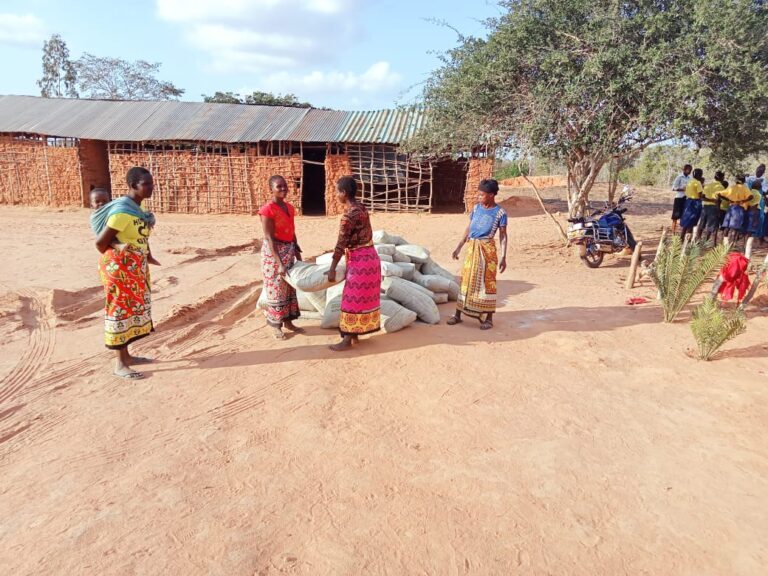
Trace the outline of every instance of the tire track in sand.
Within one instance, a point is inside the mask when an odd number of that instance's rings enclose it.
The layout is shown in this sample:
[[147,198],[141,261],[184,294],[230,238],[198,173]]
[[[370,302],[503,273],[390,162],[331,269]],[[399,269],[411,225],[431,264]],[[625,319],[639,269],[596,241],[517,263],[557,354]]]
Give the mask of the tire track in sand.
[[11,372],[0,381],[0,405],[16,396],[48,362],[52,354],[54,345],[54,329],[49,308],[36,293],[30,290],[22,290],[17,292],[24,303],[22,314],[25,319],[32,327],[28,345]]

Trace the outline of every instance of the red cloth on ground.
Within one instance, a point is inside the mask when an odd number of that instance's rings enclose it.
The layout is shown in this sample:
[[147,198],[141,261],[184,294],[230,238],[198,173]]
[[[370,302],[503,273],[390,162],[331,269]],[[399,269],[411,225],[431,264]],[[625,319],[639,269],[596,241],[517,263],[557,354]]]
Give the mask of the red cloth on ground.
[[722,282],[718,291],[726,302],[734,297],[734,291],[738,290],[739,295],[738,300],[740,302],[749,289],[751,283],[747,271],[749,260],[742,254],[737,252],[733,252],[729,254],[727,262],[720,271],[720,275]]

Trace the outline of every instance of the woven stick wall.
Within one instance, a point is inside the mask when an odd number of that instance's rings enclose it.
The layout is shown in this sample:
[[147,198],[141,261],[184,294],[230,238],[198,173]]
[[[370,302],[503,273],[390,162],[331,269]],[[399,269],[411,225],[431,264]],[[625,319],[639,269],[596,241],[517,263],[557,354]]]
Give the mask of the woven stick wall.
[[35,206],[80,206],[82,202],[82,191],[77,148],[49,146],[47,140],[19,139],[6,136],[0,138],[0,204],[13,204]]
[[398,153],[396,147],[379,145],[347,145],[347,151],[352,172],[358,183],[361,201],[372,211],[397,212],[424,212],[431,210],[433,190],[432,181],[433,164],[429,161],[419,162],[406,155]]
[[155,183],[153,198],[146,204],[149,209],[159,212],[238,214],[255,214],[270,197],[268,182],[269,177],[276,174],[284,176],[289,186],[288,200],[301,212],[301,194],[299,188],[302,168],[301,157],[297,154],[281,156],[264,156],[258,154],[258,148],[249,148],[242,150],[236,147],[209,147],[210,151],[199,147],[195,150],[145,150],[140,144],[128,143],[111,143],[109,149],[109,161],[113,195],[127,194],[128,188],[124,176],[132,166],[143,166],[152,172]]

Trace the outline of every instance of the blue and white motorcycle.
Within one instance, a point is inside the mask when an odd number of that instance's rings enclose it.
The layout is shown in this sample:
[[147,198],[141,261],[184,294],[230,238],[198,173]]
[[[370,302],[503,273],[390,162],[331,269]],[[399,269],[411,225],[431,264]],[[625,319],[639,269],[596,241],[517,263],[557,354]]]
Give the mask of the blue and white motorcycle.
[[624,186],[622,194],[614,208],[608,205],[601,209],[594,212],[589,216],[569,219],[568,237],[569,245],[578,247],[579,255],[582,261],[590,268],[596,268],[601,265],[605,254],[611,254],[621,252],[627,248],[634,250],[636,243],[632,234],[624,219],[624,213],[628,210],[624,205],[632,199],[633,194],[629,186]]

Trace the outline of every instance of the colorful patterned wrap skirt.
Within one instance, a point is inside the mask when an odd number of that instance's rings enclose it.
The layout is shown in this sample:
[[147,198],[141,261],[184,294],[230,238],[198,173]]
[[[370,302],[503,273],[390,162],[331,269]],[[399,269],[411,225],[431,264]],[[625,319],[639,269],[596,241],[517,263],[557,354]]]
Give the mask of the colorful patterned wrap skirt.
[[[265,241],[262,246],[262,260],[261,265],[267,304],[264,313],[268,324],[274,327],[280,327],[283,321],[292,321],[300,316],[299,306],[295,289],[287,283],[285,279],[279,274],[278,260],[272,252],[269,243]],[[295,246],[293,242],[288,243],[274,240],[275,247],[278,252],[277,256],[287,270],[295,263]]]
[[120,247],[110,247],[102,256],[99,263],[100,278],[104,287],[106,299],[105,312],[105,346],[110,349],[120,349],[139,339],[144,337],[154,330],[151,314],[151,300],[149,270],[146,253],[126,243]]
[[348,250],[346,254],[346,279],[342,294],[340,322],[340,331],[342,335],[362,335],[372,333],[380,330],[381,263],[378,254],[373,246],[365,246],[354,249]]
[[494,239],[469,239],[467,250],[462,271],[460,290],[457,303],[457,310],[471,317],[477,318],[483,321],[487,320],[488,314],[495,313],[497,291],[496,280],[498,261],[496,245]]

